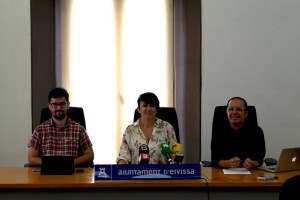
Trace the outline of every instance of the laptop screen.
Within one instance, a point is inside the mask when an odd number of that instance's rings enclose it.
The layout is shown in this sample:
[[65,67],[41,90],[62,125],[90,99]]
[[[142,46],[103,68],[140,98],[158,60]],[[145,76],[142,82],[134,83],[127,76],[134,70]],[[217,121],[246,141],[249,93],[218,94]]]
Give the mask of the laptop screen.
[[296,170],[300,170],[300,147],[296,147],[294,148],[288,148],[282,149],[276,166],[263,166],[257,168],[259,169],[272,172],[282,172]]
[[42,156],[41,174],[44,175],[69,175],[73,174],[75,170],[74,163],[74,158],[71,156]]
[[299,170],[300,168],[300,148],[298,147],[294,148],[290,148],[282,149],[280,156],[277,163],[276,172],[289,171],[295,170]]

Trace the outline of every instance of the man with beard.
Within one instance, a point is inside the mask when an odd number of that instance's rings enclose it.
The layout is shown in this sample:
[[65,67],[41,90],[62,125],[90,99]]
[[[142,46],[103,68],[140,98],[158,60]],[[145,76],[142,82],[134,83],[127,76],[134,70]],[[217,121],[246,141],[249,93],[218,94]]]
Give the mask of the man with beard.
[[48,97],[48,107],[52,114],[51,118],[45,122],[37,126],[34,130],[30,140],[28,144],[29,149],[28,152],[28,160],[30,165],[35,166],[40,166],[42,161],[41,158],[42,155],[62,156],[68,156],[72,155],[74,158],[74,166],[84,166],[92,163],[94,158],[94,154],[91,142],[85,128],[68,117],[67,113],[70,105],[68,92],[63,88],[58,87],[50,91]]
[[227,103],[227,108],[226,113],[229,121],[228,125],[225,129],[221,130],[217,130],[212,134],[211,149],[211,161],[212,166],[223,168],[235,168],[242,167],[250,170],[257,167],[262,165],[265,154],[265,144],[264,135],[262,129],[258,126],[246,126],[244,122],[248,114],[247,105],[246,100],[240,97],[232,97]]

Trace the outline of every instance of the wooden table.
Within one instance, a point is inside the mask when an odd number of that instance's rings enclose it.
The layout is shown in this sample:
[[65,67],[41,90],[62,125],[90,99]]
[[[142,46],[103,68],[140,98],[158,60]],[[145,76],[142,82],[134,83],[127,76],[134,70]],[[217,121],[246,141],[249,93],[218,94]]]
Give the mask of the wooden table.
[[300,171],[296,171],[280,173],[275,173],[278,178],[277,180],[263,181],[257,181],[255,177],[266,174],[273,174],[258,170],[252,170],[251,174],[225,175],[222,170],[209,167],[201,168],[202,179],[190,180],[139,180],[117,181],[94,181],[94,170],[90,168],[85,168],[83,173],[76,173],[73,175],[40,175],[39,172],[32,172],[34,168],[12,167],[0,167],[0,199],[20,199],[24,198],[37,199],[73,199],[110,199],[114,198],[131,199],[137,199],[139,198],[155,200],[162,199],[209,199],[213,200],[220,199],[278,199],[279,192],[280,188],[286,179],[295,175],[300,174]]
[[[223,173],[223,170],[215,168],[207,167],[205,167],[201,169],[201,171],[202,177],[208,180],[208,185],[211,187],[275,187],[280,188],[283,184],[285,180],[296,175],[300,174],[300,170],[296,171],[285,172],[279,173],[273,173],[267,172],[260,170],[253,170],[252,169],[251,174],[231,174],[233,175]],[[257,178],[258,176],[262,176],[264,175],[273,175],[278,177],[278,179],[274,180],[262,181],[258,181]]]

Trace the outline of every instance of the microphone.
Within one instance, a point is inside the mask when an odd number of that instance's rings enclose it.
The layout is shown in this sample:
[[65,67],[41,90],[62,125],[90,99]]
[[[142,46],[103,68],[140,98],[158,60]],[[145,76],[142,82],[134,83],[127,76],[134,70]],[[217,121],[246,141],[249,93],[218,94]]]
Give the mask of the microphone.
[[174,163],[171,156],[171,150],[169,145],[165,143],[161,143],[161,151],[163,155],[165,158],[165,162],[168,164],[174,164]]
[[182,148],[181,144],[177,143],[175,143],[172,148],[172,151],[174,159],[174,163],[177,164],[182,164],[182,159],[183,161],[184,156],[182,152]]
[[142,144],[139,148],[139,164],[148,164],[150,160],[149,148],[148,145],[144,144]]

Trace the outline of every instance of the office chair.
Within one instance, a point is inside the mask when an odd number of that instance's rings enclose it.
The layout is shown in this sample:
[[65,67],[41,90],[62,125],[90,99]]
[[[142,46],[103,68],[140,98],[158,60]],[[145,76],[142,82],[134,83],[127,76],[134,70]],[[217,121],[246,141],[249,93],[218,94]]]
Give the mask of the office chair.
[[[157,116],[157,118],[161,119],[170,123],[173,127],[175,131],[176,135],[177,142],[180,143],[180,138],[178,122],[177,113],[175,108],[173,107],[160,107],[156,116]],[[134,122],[141,117],[140,113],[135,108],[134,114],[134,118],[133,120]]]
[[[84,112],[82,107],[69,107],[68,112],[68,116],[73,120],[81,125],[85,128],[86,128],[86,124],[85,119]],[[47,108],[49,107],[44,107],[46,108],[42,108],[41,113],[40,119],[40,123],[42,123],[48,120],[52,117],[51,111]],[[24,167],[31,167],[30,164],[26,163],[25,165],[24,163]],[[85,166],[88,167],[93,166],[93,163],[90,163]],[[85,167],[84,165],[83,167]]]
[[[71,119],[80,124],[85,128],[86,128],[86,124],[85,119],[84,112],[82,107],[69,107],[68,111],[68,115]],[[40,123],[42,123],[50,119],[52,115],[48,107],[44,107],[41,112]]]
[[[212,127],[213,131],[226,126],[230,125],[226,113],[227,106],[216,106],[215,109],[213,119]],[[248,115],[245,119],[245,126],[258,126],[256,111],[255,107],[253,106],[248,106]]]
[[296,175],[296,176],[290,178],[286,180],[280,189],[279,196],[279,200],[288,200],[299,199],[300,193],[300,175]]
[[[225,127],[230,126],[229,120],[228,119],[226,113],[227,106],[216,106],[214,112],[212,126],[212,135],[220,129],[222,130]],[[258,126],[256,111],[256,110],[255,106],[248,106],[248,115],[245,119],[244,126],[248,126],[246,127],[253,126]],[[264,161],[266,165],[273,165],[277,164],[277,160],[272,158],[265,158]],[[211,166],[211,165],[210,161],[201,161],[204,167],[205,166]]]

